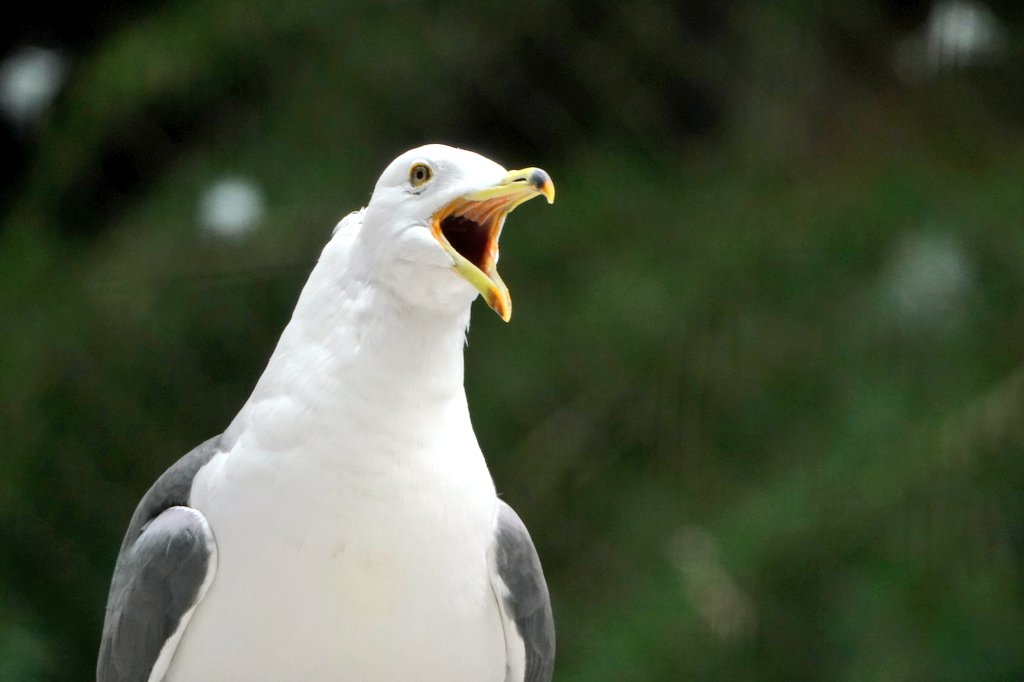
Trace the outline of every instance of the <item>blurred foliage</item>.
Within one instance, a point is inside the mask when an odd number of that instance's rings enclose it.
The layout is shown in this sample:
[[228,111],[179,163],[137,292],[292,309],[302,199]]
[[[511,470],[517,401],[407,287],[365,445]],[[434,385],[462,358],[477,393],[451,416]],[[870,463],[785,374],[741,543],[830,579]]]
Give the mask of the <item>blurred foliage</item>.
[[[31,129],[8,133],[0,249],[0,481],[0,680],[86,679],[91,675],[112,562],[131,511],[148,484],[182,452],[224,428],[255,383],[328,232],[339,217],[364,203],[381,168],[405,148],[436,140],[478,150],[510,167],[541,164],[556,180],[560,200],[550,210],[521,209],[504,235],[502,266],[517,306],[511,326],[478,308],[467,352],[467,384],[475,425],[500,490],[528,523],[545,563],[559,627],[558,680],[804,679],[841,680],[1003,680],[1024,678],[1024,429],[1024,136],[1022,12],[1010,3],[992,6],[1008,38],[996,59],[901,77],[893,58],[935,10],[927,3],[629,3],[613,6],[547,1],[495,4],[184,1],[124,8],[97,2],[79,29],[64,23],[48,35],[42,9],[11,42],[62,39],[69,49],[70,79],[54,106]],[[198,229],[197,206],[204,189],[224,176],[245,176],[265,192],[266,214],[251,235],[228,240]]]

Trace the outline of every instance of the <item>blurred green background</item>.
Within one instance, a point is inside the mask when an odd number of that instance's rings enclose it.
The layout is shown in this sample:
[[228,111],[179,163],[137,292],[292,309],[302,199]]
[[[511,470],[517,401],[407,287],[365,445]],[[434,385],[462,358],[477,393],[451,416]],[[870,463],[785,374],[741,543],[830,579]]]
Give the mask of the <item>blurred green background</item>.
[[475,425],[499,489],[528,523],[545,564],[560,636],[556,680],[1024,680],[1024,191],[1024,7],[1012,2],[722,2],[593,4],[566,0],[492,4],[235,0],[122,3],[90,0],[66,9],[39,3],[14,10],[2,34],[0,176],[0,680],[87,680],[92,674],[110,573],[130,513],[150,482],[183,452],[224,428],[250,392],[334,223],[367,200],[378,173],[400,151],[432,140],[472,148],[510,167],[543,166],[557,182],[559,202],[520,208],[503,236],[502,272],[516,303],[510,326],[477,303],[467,356],[467,387]]

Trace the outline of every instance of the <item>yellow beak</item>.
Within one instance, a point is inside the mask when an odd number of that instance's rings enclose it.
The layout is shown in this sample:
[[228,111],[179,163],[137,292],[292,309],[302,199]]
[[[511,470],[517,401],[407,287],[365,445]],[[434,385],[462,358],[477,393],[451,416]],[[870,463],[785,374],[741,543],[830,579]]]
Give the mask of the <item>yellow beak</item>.
[[477,289],[491,308],[506,322],[511,318],[511,302],[508,289],[498,274],[496,267],[499,253],[498,244],[505,217],[519,205],[537,196],[545,196],[549,204],[554,202],[555,190],[549,175],[538,167],[509,171],[498,184],[459,197],[437,211],[431,219],[431,229],[434,236],[453,260],[453,269]]

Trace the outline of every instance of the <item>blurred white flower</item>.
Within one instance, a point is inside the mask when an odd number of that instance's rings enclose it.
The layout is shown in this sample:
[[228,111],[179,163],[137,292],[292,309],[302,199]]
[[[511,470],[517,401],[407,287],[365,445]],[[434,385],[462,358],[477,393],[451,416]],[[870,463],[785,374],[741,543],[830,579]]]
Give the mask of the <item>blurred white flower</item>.
[[911,80],[933,75],[948,68],[963,68],[991,58],[1002,50],[1006,43],[1006,31],[994,13],[984,4],[971,0],[942,0],[933,6],[924,25],[919,33],[903,41],[897,49],[896,68],[902,76]]
[[974,285],[974,267],[960,244],[951,235],[919,234],[906,239],[893,256],[883,281],[883,304],[898,326],[935,330],[950,329],[958,325],[966,311],[967,295]]
[[201,228],[205,231],[219,237],[238,238],[246,235],[253,231],[262,218],[265,210],[265,203],[262,190],[251,180],[240,177],[226,177],[220,179],[206,189],[199,201],[198,217]]
[[720,637],[729,638],[749,634],[756,626],[756,615],[752,600],[736,583],[721,562],[717,543],[711,534],[697,526],[683,527],[669,543],[669,555],[681,573],[688,598],[695,606],[708,627]]
[[17,125],[24,126],[37,119],[58,93],[66,75],[67,65],[63,56],[55,50],[30,45],[10,55],[0,65],[0,110]]
[[979,57],[991,54],[1003,46],[1004,32],[998,20],[988,7],[980,3],[960,0],[944,0],[933,6],[926,25],[926,30],[929,61],[936,70],[944,65],[965,66],[975,61]]

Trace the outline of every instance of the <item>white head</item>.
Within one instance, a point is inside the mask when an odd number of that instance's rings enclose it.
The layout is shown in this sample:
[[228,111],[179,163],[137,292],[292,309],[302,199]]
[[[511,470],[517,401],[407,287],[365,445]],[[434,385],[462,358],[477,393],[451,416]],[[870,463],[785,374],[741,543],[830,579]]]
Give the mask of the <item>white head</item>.
[[540,194],[554,200],[554,188],[547,173],[534,167],[510,172],[479,154],[433,143],[407,152],[393,161],[382,174],[363,215],[363,223],[355,242],[351,263],[367,279],[390,289],[414,306],[440,309],[463,309],[479,292],[496,312],[507,320],[511,312],[509,293],[497,272],[498,242],[505,217],[518,205]]

